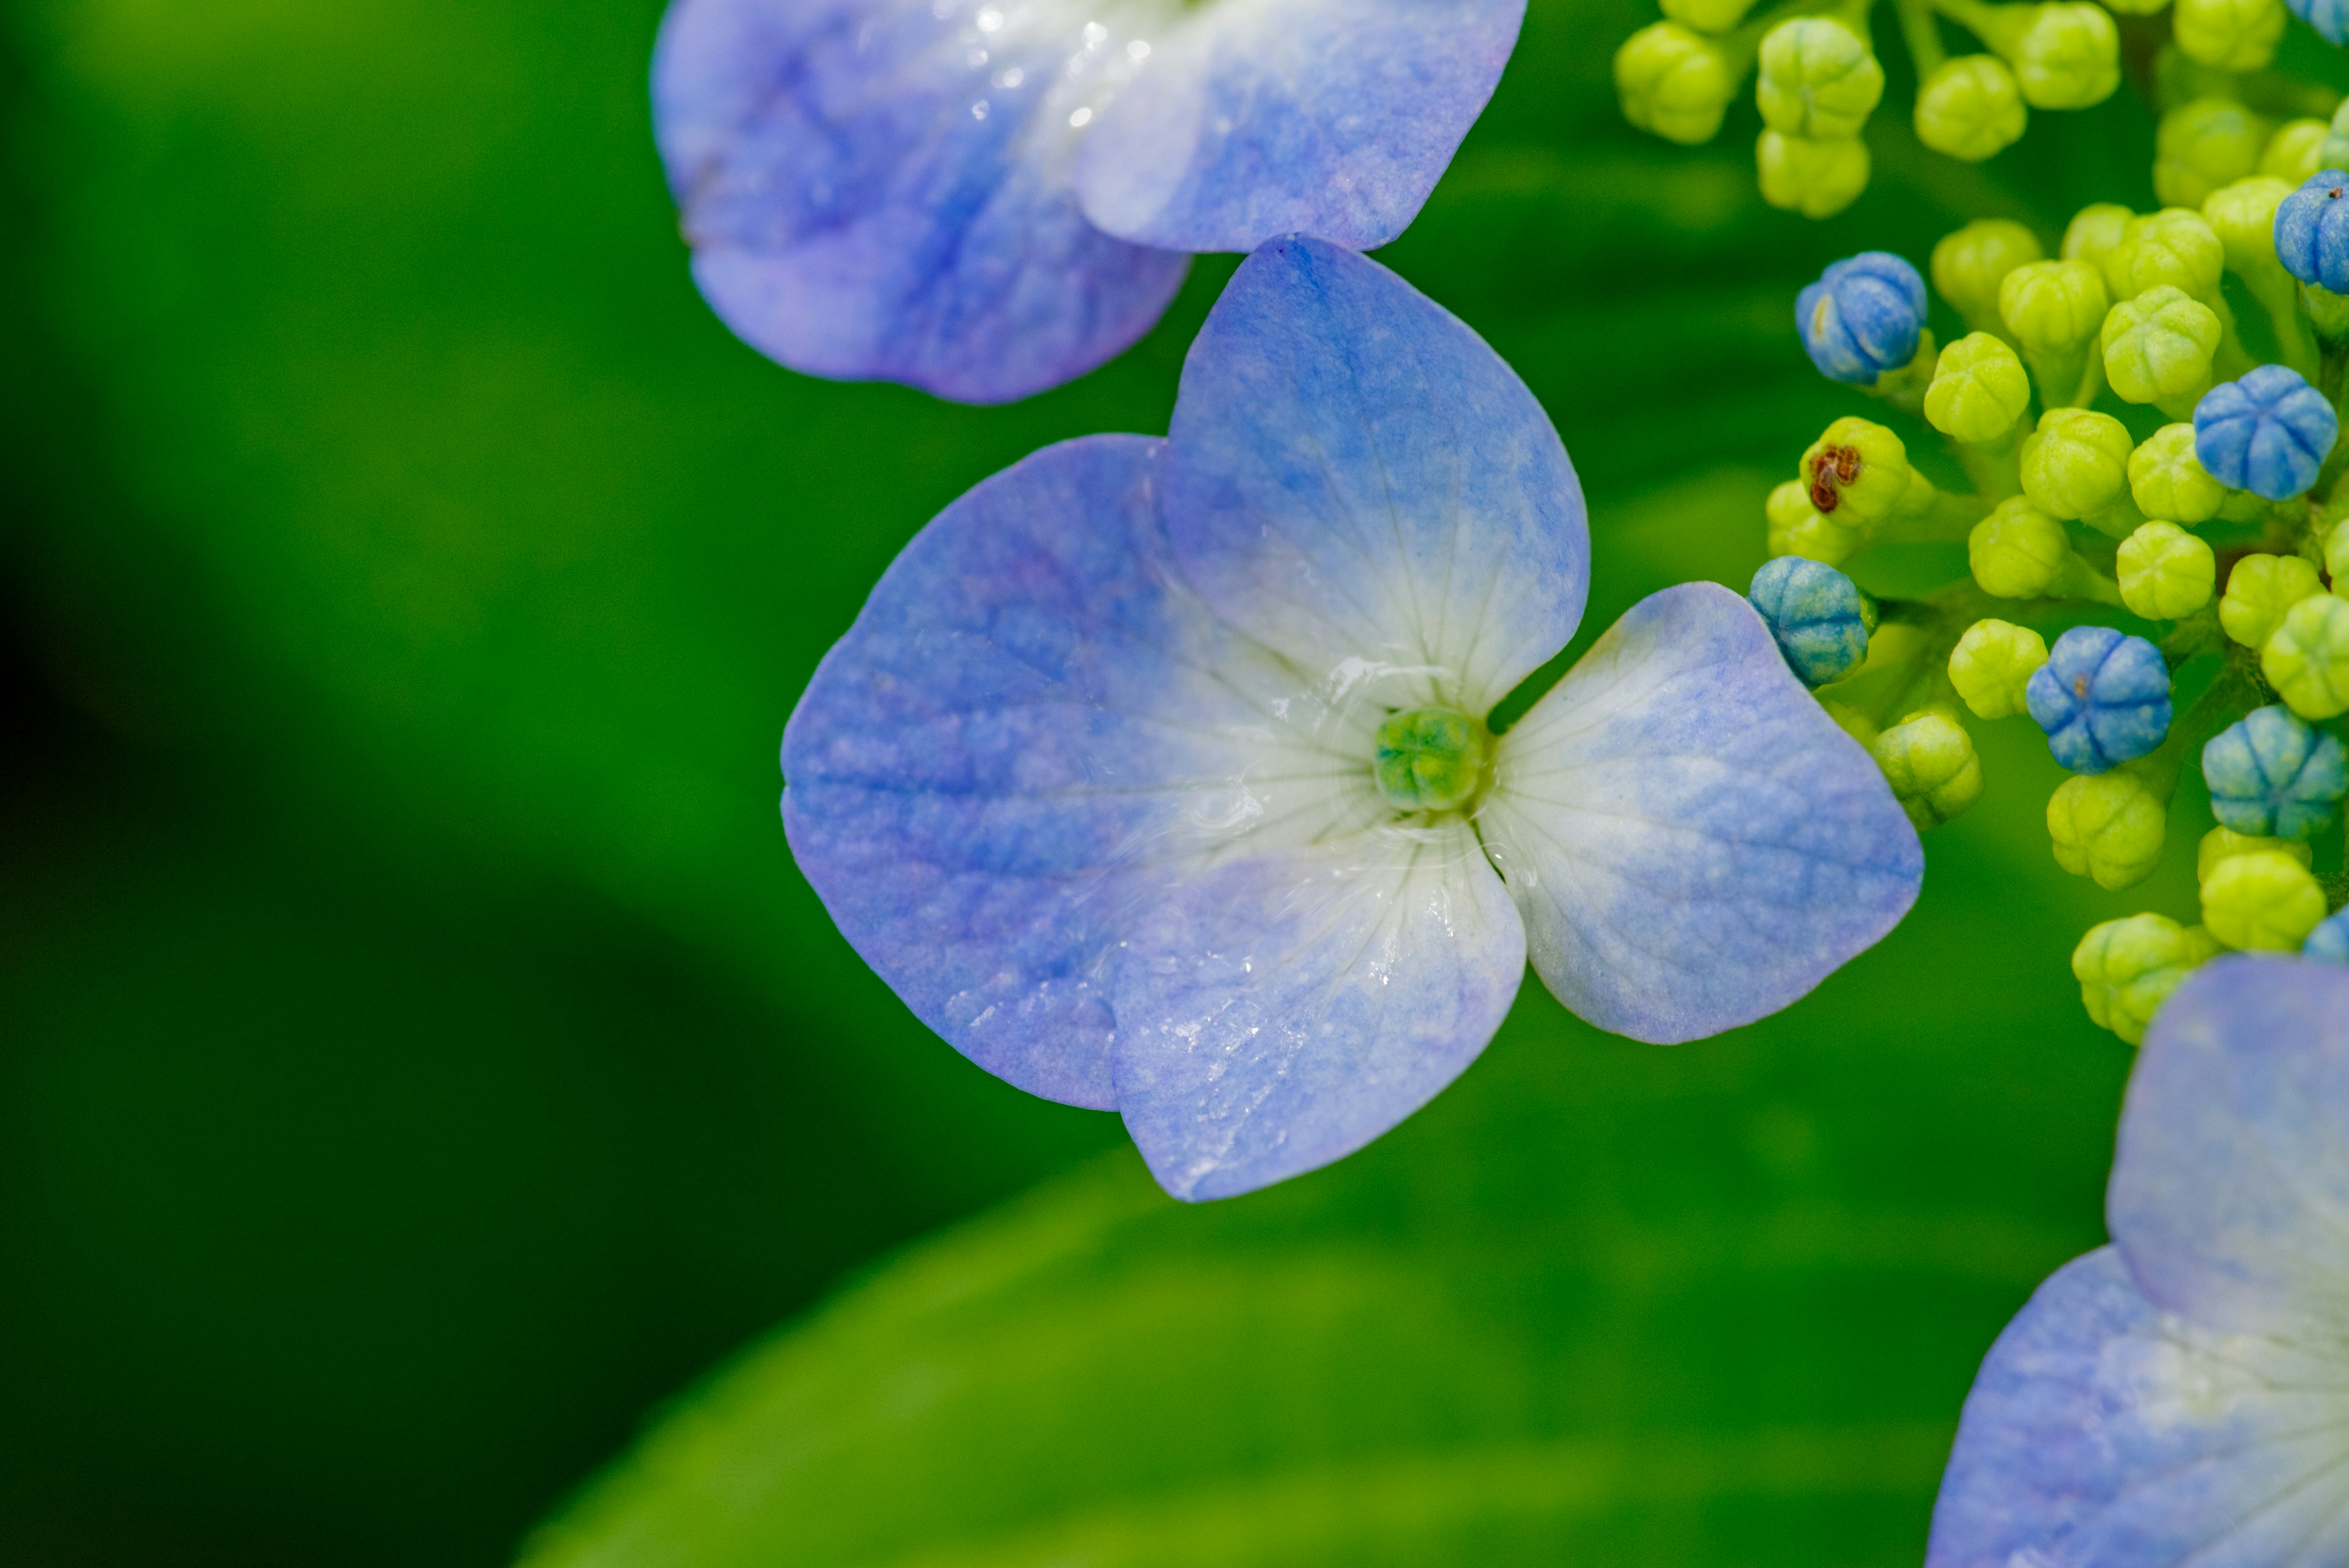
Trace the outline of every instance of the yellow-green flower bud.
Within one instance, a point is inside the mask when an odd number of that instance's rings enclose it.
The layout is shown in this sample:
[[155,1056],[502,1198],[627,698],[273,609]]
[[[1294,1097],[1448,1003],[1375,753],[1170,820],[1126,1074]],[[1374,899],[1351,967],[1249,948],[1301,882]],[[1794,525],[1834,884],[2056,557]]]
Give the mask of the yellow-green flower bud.
[[1760,192],[1770,204],[1816,219],[1828,217],[1848,206],[1868,186],[1871,164],[1866,145],[1856,138],[1814,140],[1787,135],[1775,130],[1764,130],[1756,143],[1756,161]]
[[[2015,268],[2000,283],[2000,317],[2008,332],[2030,353],[2061,353],[2088,343],[2098,332],[2111,303],[2104,277],[2097,268],[2081,260],[2032,262]],[[2047,396],[2063,397],[2070,389],[2041,389]]]
[[2073,973],[2081,985],[2084,1004],[2093,1021],[2132,1045],[2141,1044],[2147,1026],[2168,995],[2198,966],[2217,954],[2217,945],[2204,928],[2184,928],[2167,917],[2149,913],[2098,924],[2076,946],[2072,961]]
[[1970,566],[1978,586],[1995,597],[2020,599],[2034,597],[2047,591],[2064,574],[2071,556],[2069,542],[2061,524],[2031,506],[2025,497],[2009,497],[1971,530],[1968,541]]
[[1987,333],[1976,331],[1942,348],[1924,400],[1924,417],[1938,430],[1961,441],[1979,444],[1998,441],[2012,432],[2029,405],[2031,388],[2021,360],[2002,340]]
[[2135,769],[2125,766],[2096,775],[2075,775],[2058,787],[2050,800],[2045,815],[2055,860],[2069,874],[2091,877],[2100,887],[2116,890],[2140,883],[2158,866],[2164,844],[2168,814],[2166,805]]
[[2202,204],[2203,216],[2221,244],[2225,266],[2248,280],[2289,278],[2275,251],[2273,234],[2276,209],[2294,187],[2279,179],[2262,175],[2237,182],[2214,192]]
[[2133,450],[2126,427],[2111,416],[2082,409],[2055,409],[2048,411],[2021,447],[2021,481],[2024,494],[2035,509],[2057,520],[2085,518],[2112,505],[2127,493],[2128,461]]
[[2327,533],[2323,545],[2326,575],[2332,579],[2332,589],[2337,596],[2349,597],[2349,517],[2332,525]]
[[2264,69],[2271,61],[2285,25],[2286,11],[2280,0],[2176,0],[2173,15],[2173,37],[2179,50],[2192,60],[2227,71],[2244,72]]
[[1661,0],[1661,8],[1668,18],[1702,33],[1723,33],[1734,28],[1751,9],[1756,0]]
[[2329,169],[2349,169],[2349,99],[2344,99],[2342,104],[2336,107],[2329,122],[2326,139],[2320,146],[2312,173]]
[[1634,127],[1680,143],[1694,145],[1714,136],[1735,90],[1735,76],[1722,48],[1677,21],[1655,23],[1631,35],[1619,48],[1614,58],[1614,75],[1624,115]]
[[1766,125],[1789,136],[1825,140],[1856,136],[1880,99],[1884,83],[1883,69],[1865,40],[1847,24],[1831,16],[1805,16],[1781,23],[1765,36],[1760,47],[1757,101]]
[[2209,603],[2215,587],[2216,557],[2210,545],[2168,521],[2150,521],[2137,528],[2118,547],[2116,566],[2117,583],[2124,604],[2133,613],[2148,619],[2178,619],[2192,614]]
[[2210,388],[2214,358],[2223,334],[2220,319],[2211,308],[2167,285],[2112,306],[2101,331],[2106,378],[2116,394],[2130,403],[2160,405],[2167,413],[2190,415],[2195,401]]
[[2158,198],[2168,206],[2200,207],[2213,191],[2254,173],[2269,136],[2270,122],[2232,99],[2212,97],[2195,99],[2164,115],[2158,124],[2153,179]]
[[2221,626],[2230,638],[2247,648],[2262,649],[2295,604],[2324,591],[2314,567],[2302,557],[2255,553],[2240,559],[2231,569],[2219,608]]
[[1933,708],[1909,714],[1880,734],[1871,751],[1894,794],[1919,830],[1933,827],[1962,813],[1981,796],[1983,774],[1970,733],[1948,713]]
[[1977,330],[1995,330],[2002,327],[1999,306],[2001,286],[2007,275],[2018,267],[2042,259],[2044,253],[2036,237],[2026,227],[2007,219],[1975,220],[1943,238],[1935,245],[1930,261],[1933,286]]
[[1863,419],[1848,416],[1835,421],[1802,456],[1800,473],[1813,508],[1847,526],[1866,526],[1892,514],[1899,504],[1913,475],[1901,440],[1889,429]]
[[2199,887],[2204,922],[2213,937],[2230,948],[2250,950],[2296,951],[2327,911],[2323,891],[2310,869],[2289,854],[2272,850],[2258,850],[2221,857]]
[[2195,452],[2193,426],[2188,421],[2165,426],[2132,452],[2127,464],[2133,501],[2147,516],[2192,525],[2216,516],[2229,493],[2227,488],[2203,470]]
[[2261,649],[2261,673],[2287,705],[2302,718],[2313,722],[2349,711],[2349,601],[2330,594],[2317,594],[2292,605]]
[[1768,551],[1772,556],[1795,555],[1833,566],[1839,565],[1868,542],[1866,528],[1839,523],[1811,506],[1809,488],[1803,481],[1790,481],[1775,487],[1765,504]]
[[2116,203],[2095,203],[2080,210],[2068,223],[2058,252],[2062,259],[2085,261],[2097,268],[2101,278],[2105,258],[2117,246],[2137,216],[2129,208]]
[[2051,0],[2042,5],[1982,7],[1993,15],[1995,37],[1985,37],[2013,67],[2023,97],[2031,107],[2054,109],[2085,109],[2110,96],[2119,83],[2118,34],[2111,15],[2101,6],[2080,0]]
[[2216,296],[2225,263],[2225,249],[2209,223],[2199,211],[2172,207],[2133,221],[2104,259],[2103,270],[2112,299],[2129,299],[2165,285],[2199,300]]
[[2241,834],[2222,826],[2212,828],[2199,842],[2197,852],[2197,883],[2208,882],[2216,866],[2225,858],[2245,853],[2272,851],[2290,855],[2304,867],[2313,865],[2313,844],[2306,840],[2272,838]]
[[1950,658],[1948,670],[1952,685],[1971,711],[1981,719],[1992,720],[2026,712],[2025,692],[2029,677],[2048,660],[2048,649],[2040,633],[1994,618],[1976,621],[1961,637]]
[[1833,700],[1821,698],[1821,706],[1834,722],[1865,748],[1872,750],[1881,732],[1863,712]]
[[1978,54],[1949,59],[1928,75],[1919,88],[1914,107],[1914,127],[1920,140],[1930,150],[1967,161],[1983,161],[2021,139],[2027,126],[2027,113],[2017,81],[2009,67],[1994,55]]
[[2273,132],[2261,154],[2257,171],[2261,175],[2286,182],[2287,189],[2296,187],[2326,165],[2318,161],[2331,128],[2326,120],[2305,119],[2287,121]]

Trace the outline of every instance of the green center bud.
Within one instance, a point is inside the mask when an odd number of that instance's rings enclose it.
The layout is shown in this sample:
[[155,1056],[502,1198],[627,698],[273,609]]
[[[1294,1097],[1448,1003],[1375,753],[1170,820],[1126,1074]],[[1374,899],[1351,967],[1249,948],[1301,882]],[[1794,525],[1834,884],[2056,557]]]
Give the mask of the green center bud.
[[1972,528],[1967,540],[1971,574],[1984,591],[1996,597],[2019,599],[2034,597],[2047,591],[2064,574],[2071,557],[2070,545],[2062,524],[2032,507],[2026,497],[2009,497]]
[[2137,215],[2127,206],[2110,202],[2092,204],[2077,212],[2067,226],[2058,254],[2064,260],[2082,260],[2098,268],[2100,277],[2105,259],[2119,244]]
[[2021,449],[2021,481],[2025,496],[2039,512],[2057,520],[2085,518],[2109,508],[2127,493],[2127,463],[2134,447],[2124,426],[2111,416],[2082,409],[2050,410]]
[[1692,145],[1708,140],[1715,134],[1736,88],[1729,60],[1716,45],[1679,23],[1666,20],[1639,30],[1625,40],[1614,57],[1614,75],[1625,117],[1633,126],[1674,141]]
[[2312,174],[2323,170],[2349,168],[2349,99],[2334,109],[2329,124],[2325,140],[2320,145]]
[[2202,917],[2213,938],[2237,950],[2295,951],[2327,911],[2323,892],[2310,869],[2290,855],[2277,850],[2258,850],[2227,857],[2218,862],[2200,885]]
[[1977,220],[1943,237],[1932,251],[1930,268],[1933,286],[1976,330],[1996,330],[2002,327],[1999,309],[2000,287],[2006,276],[2019,266],[2043,259],[2044,254],[2037,239],[2027,228],[2011,220]]
[[1689,27],[1703,33],[1723,33],[1734,28],[1751,9],[1756,0],[1661,0],[1661,8],[1666,16]]
[[1872,165],[1866,145],[1856,138],[1813,140],[1766,128],[1756,142],[1756,166],[1761,194],[1772,205],[1819,220],[1842,211],[1867,188]]
[[2263,175],[2239,181],[2212,192],[2202,204],[2203,216],[2221,244],[2225,266],[2250,281],[2288,278],[2275,252],[2273,238],[2275,213],[2282,202],[2295,187],[2280,179]]
[[1948,670],[1952,685],[1971,711],[1983,720],[1992,720],[2026,712],[2027,680],[2048,659],[2048,649],[2040,633],[1994,618],[1975,622],[1962,634],[1950,657]]
[[2016,78],[2004,62],[1991,55],[1975,55],[1949,59],[1934,69],[1920,85],[1915,102],[1914,127],[1920,140],[1931,150],[1962,161],[1978,161],[1988,159],[2022,138],[2027,126],[2027,113]]
[[2053,109],[2083,109],[2103,101],[2117,88],[2120,79],[2118,36],[2113,18],[2102,6],[2079,0],[2057,0],[2048,4],[1996,7],[1999,11],[2015,13],[2023,26],[2001,28],[2005,39],[1988,39],[2013,65],[2023,97],[2032,107]]
[[1483,788],[1493,743],[1484,722],[1448,708],[1430,707],[1393,713],[1378,728],[1375,774],[1381,794],[1397,811],[1442,812],[1456,810],[1473,801]]
[[1868,543],[1868,528],[1854,522],[1838,522],[1811,505],[1810,488],[1802,481],[1788,481],[1774,488],[1765,504],[1768,551],[1772,556],[1794,555],[1836,566]]
[[2123,603],[2131,612],[2148,619],[2177,619],[2193,614],[2209,602],[2215,585],[2215,554],[2209,544],[2168,521],[2150,521],[2138,527],[2120,545],[2116,559],[2116,575]]
[[2313,722],[2349,711],[2349,601],[2321,592],[2292,605],[2261,649],[2261,673],[2293,712]]
[[2212,828],[2199,844],[2197,853],[2197,883],[2208,882],[2218,863],[2234,855],[2273,850],[2292,856],[2303,867],[2313,866],[2313,846],[2309,841],[2282,839],[2241,834],[2222,826]]
[[[2111,302],[2101,270],[2083,260],[2068,259],[2031,263],[2015,268],[2001,282],[1999,296],[2000,316],[2008,331],[2028,353],[2060,354],[2082,347],[2096,337]],[[2043,389],[2052,396],[2062,397],[2069,389]]]
[[2212,309],[2171,286],[2164,285],[2112,306],[2100,332],[2106,379],[2117,396],[2133,404],[2156,404],[2174,418],[2189,418],[2195,403],[2211,386],[2213,361],[2222,337],[2221,322]]
[[2217,515],[2230,492],[2203,469],[2195,452],[2194,430],[2189,421],[2167,425],[2132,452],[2127,463],[2131,493],[2138,508],[2147,516],[2192,525]]
[[2116,890],[2143,881],[2158,865],[2166,836],[2167,805],[2136,770],[2124,766],[2098,775],[2075,775],[2054,792],[2045,815],[2055,860],[2070,874],[2091,877],[2101,888]]
[[2263,649],[2296,604],[2324,592],[2313,565],[2300,557],[2255,553],[2242,557],[2232,568],[2219,607],[2220,621],[2227,635],[2238,643],[2255,649]]
[[2190,59],[2228,72],[2261,71],[2271,64],[2286,23],[2286,11],[2280,0],[2176,0],[2172,25],[2173,37],[2179,50]]
[[1970,734],[1952,716],[1938,709],[1929,709],[1910,714],[1879,734],[1870,751],[1897,798],[1919,830],[1930,828],[1960,815],[1980,798],[1983,786],[1982,768]]
[[1997,441],[2013,431],[2028,407],[2031,388],[2021,360],[2002,340],[1985,332],[1975,332],[1953,342],[1941,350],[1924,400],[1925,418],[1938,430],[1961,441],[1977,444]]
[[2154,183],[2157,195],[2166,205],[2199,208],[2215,190],[2254,174],[2269,136],[2271,123],[2230,99],[2198,98],[2163,116],[2158,130]]
[[2331,129],[2327,121],[2312,119],[2288,120],[2273,133],[2263,150],[2257,170],[2259,175],[2284,182],[2288,188],[2294,188],[2325,166],[2319,159]]
[[2218,945],[2203,928],[2183,928],[2167,917],[2149,913],[2095,925],[2084,938],[2073,954],[2072,966],[2091,1019],[2131,1044],[2140,1044],[2157,1009],[2195,968],[2217,954]]
[[1789,136],[1825,140],[1856,136],[1879,101],[1884,85],[1884,71],[1864,39],[1851,26],[1831,16],[1793,18],[1770,30],[1760,44],[1757,101],[1766,125]]
[[1847,416],[1835,421],[1803,455],[1800,472],[1812,507],[1844,525],[1868,525],[1891,514],[1899,504],[1913,477],[1903,443],[1892,431],[1861,418]]
[[2199,212],[2173,207],[2133,221],[2104,259],[2103,269],[2112,299],[2130,299],[2166,284],[2196,299],[2215,298],[2225,263],[2225,249],[2209,223]]

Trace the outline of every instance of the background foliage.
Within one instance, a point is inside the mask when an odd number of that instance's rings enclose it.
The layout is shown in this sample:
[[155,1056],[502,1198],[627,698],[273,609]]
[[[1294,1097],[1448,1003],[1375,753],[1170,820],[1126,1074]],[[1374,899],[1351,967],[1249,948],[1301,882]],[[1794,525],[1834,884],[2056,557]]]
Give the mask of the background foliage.
[[[38,1565],[496,1563],[664,1399],[860,1269],[866,1278],[765,1341],[539,1544],[544,1562],[605,1563],[1863,1563],[1913,1561],[1959,1400],[1993,1332],[2049,1267],[2093,1243],[2126,1050],[2084,1020],[2064,960],[2092,919],[2191,903],[2187,835],[2153,886],[2113,896],[2055,872],[2039,816],[2058,774],[2019,720],[1989,735],[1985,804],[1932,837],[1925,900],[1896,937],[1788,1014],[1725,1040],[1665,1052],[1594,1034],[1531,986],[1485,1059],[1432,1108],[1363,1156],[1260,1196],[1190,1210],[1156,1195],[1110,1117],[1036,1103],[981,1075],[918,1027],[850,954],[791,865],[774,815],[776,738],[800,687],[889,557],[947,499],[1041,442],[1093,430],[1164,430],[1182,351],[1231,264],[1209,260],[1151,339],[1082,383],[1006,410],[793,378],[734,343],[694,298],[645,126],[652,2],[19,0],[7,11],[11,513],[0,542],[9,759],[0,794],[0,1560]],[[1618,122],[1606,74],[1613,41],[1647,18],[1631,0],[1537,0],[1499,97],[1392,264],[1485,334],[1551,409],[1591,493],[1598,575],[1587,639],[1644,592],[1693,576],[1742,584],[1761,558],[1760,497],[1823,421],[1857,402],[1809,372],[1788,321],[1795,289],[1832,255],[1883,245],[1917,258],[1961,218],[2004,212],[2053,233],[2086,199],[2149,203],[2150,116],[2135,102],[2055,117],[1981,171],[1929,158],[1889,110],[1870,128],[1878,178],[1849,214],[1816,225],[1759,205],[1748,104],[1698,153],[1640,140]],[[1874,565],[1878,587],[1953,567],[1923,550]]]

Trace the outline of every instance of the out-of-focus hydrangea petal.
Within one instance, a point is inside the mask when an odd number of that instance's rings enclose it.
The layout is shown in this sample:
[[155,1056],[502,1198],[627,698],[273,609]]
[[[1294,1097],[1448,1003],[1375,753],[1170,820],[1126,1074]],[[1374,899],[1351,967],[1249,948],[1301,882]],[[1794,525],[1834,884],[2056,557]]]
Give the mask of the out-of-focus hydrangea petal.
[[1031,1092],[1076,1104],[1112,1108],[1112,985],[1116,943],[1176,885],[1238,849],[1301,843],[1388,818],[1368,765],[1381,710],[1329,710],[1293,668],[1215,619],[1170,570],[1153,502],[1161,442],[1102,435],[1050,447],[982,483],[944,511],[899,556],[804,694],[784,737],[785,823],[797,861],[853,945],[926,1023],[983,1067]]
[[1282,233],[1306,233],[1359,249],[1384,244],[1410,223],[1495,87],[1517,36],[1524,0],[1216,0],[1146,36],[1146,64],[1100,115],[1079,154],[1077,177],[1086,213],[1099,227],[1137,244],[1195,251],[1247,251]]
[[1133,5],[1092,8],[1059,0],[677,0],[664,22],[653,67],[656,130],[701,292],[730,327],[761,351],[797,369],[840,379],[892,379],[973,403],[1010,400],[1061,383],[1115,356],[1154,323],[1182,280],[1188,257],[1132,244],[1098,231],[1081,212],[1072,182],[1080,131],[1068,122],[1132,65],[1119,21]]
[[2349,1461],[2349,1373],[2333,1346],[2305,1346],[2272,1338],[2213,1331],[2165,1311],[2144,1294],[2116,1247],[2080,1257],[2050,1278],[1994,1345],[1970,1395],[1933,1518],[1927,1568],[2119,1568],[2123,1565],[2265,1568],[2349,1561],[2349,1510],[2343,1509],[2337,1478]]
[[2241,956],[2211,963],[2172,996],[2156,1019],[2129,1088],[2106,1209],[2111,1233],[2146,1291],[2161,1304],[2209,1326],[2248,1334],[2306,1332],[2313,1318],[2337,1341],[2349,1334],[2349,971],[2297,960]]
[[1784,1008],[1889,931],[1914,902],[1923,872],[1920,839],[1875,764],[1791,674],[1760,617],[1735,593],[1700,582],[1665,590],[1636,605],[1500,742],[1494,784],[1478,824],[1526,919],[1532,965],[1564,1003],[1596,1024],[1644,1040],[1672,1044],[1719,1032]]
[[1184,887],[1135,929],[1119,975],[1114,1071],[1118,1106],[1159,1182],[1176,1198],[1205,1199],[1246,1191],[1325,1164],[1366,1144],[1421,1106],[1475,1059],[1506,1014],[1525,972],[1525,934],[1516,911],[1467,825],[1454,818],[1430,827],[1381,826],[1306,848],[1244,857]]
[[1314,678],[1362,684],[1400,708],[1437,702],[1479,717],[1571,637],[1588,592],[1588,539],[1579,483],[1549,419],[1516,375],[1471,329],[1372,261],[1316,240],[1268,244],[1240,266],[1185,361],[1168,449],[1164,491],[1169,538],[1188,580],[1232,624],[1288,655]]

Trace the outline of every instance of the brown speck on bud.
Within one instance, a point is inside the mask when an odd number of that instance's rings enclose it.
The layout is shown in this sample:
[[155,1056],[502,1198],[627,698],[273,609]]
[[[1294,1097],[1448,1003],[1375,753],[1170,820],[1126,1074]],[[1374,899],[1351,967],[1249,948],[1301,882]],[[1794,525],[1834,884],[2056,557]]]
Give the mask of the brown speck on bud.
[[1809,496],[1814,508],[1823,514],[1834,513],[1839,503],[1839,487],[1855,482],[1862,468],[1861,454],[1856,446],[1846,444],[1825,449],[1813,459],[1809,488]]

